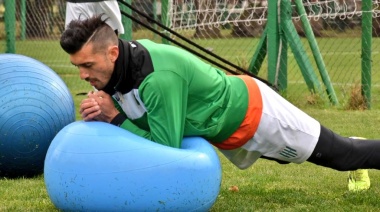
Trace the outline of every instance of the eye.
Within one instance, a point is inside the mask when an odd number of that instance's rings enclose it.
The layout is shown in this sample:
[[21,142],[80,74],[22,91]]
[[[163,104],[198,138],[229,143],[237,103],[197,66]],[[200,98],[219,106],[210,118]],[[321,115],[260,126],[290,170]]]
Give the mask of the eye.
[[84,62],[83,67],[88,68],[89,68],[94,64],[92,63],[85,63]]

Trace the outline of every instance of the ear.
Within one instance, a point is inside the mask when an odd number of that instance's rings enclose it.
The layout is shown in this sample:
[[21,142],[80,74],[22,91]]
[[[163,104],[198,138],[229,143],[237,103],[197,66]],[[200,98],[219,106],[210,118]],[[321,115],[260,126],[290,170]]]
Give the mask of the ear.
[[112,45],[114,46],[110,46],[108,49],[109,56],[110,60],[114,63],[118,57],[119,53],[119,49],[117,45]]

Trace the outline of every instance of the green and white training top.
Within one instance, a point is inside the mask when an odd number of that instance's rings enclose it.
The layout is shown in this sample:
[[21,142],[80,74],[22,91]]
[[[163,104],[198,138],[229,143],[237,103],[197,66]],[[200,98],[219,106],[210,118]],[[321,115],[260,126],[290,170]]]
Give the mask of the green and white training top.
[[[158,143],[179,148],[184,136],[200,136],[215,144],[222,143],[229,139],[241,126],[246,117],[250,98],[254,100],[255,96],[249,96],[247,85],[241,77],[230,76],[210,65],[188,52],[176,47],[164,44],[158,44],[148,40],[127,41],[119,40],[119,54],[113,75],[110,81],[104,90],[114,97],[116,106],[125,116],[117,125],[138,135]],[[257,101],[256,105],[258,110],[249,116],[255,116],[253,125],[259,123],[261,111],[261,102]],[[248,137],[252,137],[254,132],[250,132]]]

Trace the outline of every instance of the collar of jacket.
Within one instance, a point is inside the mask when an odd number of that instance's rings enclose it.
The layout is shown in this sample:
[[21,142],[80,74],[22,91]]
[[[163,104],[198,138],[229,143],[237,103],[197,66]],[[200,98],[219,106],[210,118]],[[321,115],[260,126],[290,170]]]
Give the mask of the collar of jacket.
[[146,48],[136,41],[126,41],[119,39],[119,55],[115,63],[115,67],[113,73],[109,82],[103,90],[107,93],[113,95],[117,90],[123,94],[127,93],[133,89],[138,88],[141,83],[145,78],[148,75],[153,71],[153,66],[151,58],[149,53]]

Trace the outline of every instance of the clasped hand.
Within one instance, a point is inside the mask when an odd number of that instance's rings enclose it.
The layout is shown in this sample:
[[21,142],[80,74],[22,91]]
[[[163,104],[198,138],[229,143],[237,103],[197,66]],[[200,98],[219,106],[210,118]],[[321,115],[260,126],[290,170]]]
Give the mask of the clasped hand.
[[81,116],[84,121],[94,121],[92,120],[107,122],[111,122],[112,120],[119,112],[114,105],[113,101],[110,95],[109,95],[103,91],[91,91],[87,94],[87,98],[83,100],[82,101],[80,105],[80,111]]

